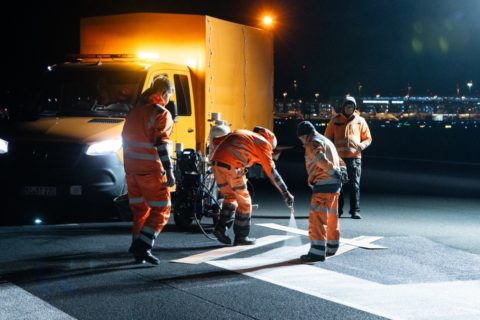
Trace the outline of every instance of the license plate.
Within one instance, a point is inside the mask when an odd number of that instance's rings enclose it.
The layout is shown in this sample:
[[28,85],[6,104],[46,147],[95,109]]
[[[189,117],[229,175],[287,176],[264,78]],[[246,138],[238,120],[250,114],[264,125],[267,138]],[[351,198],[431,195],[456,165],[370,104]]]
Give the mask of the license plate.
[[36,196],[51,197],[56,196],[56,187],[42,186],[25,186],[23,190],[24,194],[25,195],[32,196]]

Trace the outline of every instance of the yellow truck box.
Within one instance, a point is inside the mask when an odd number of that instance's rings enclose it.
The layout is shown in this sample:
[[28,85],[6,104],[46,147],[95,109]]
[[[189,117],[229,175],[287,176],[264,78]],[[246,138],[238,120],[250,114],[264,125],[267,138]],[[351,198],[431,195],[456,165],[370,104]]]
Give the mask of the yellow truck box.
[[[81,20],[80,47],[81,54],[108,54],[112,53],[131,54],[142,54],[156,57],[152,61],[159,61],[188,66],[192,76],[194,101],[195,105],[196,150],[205,150],[205,144],[208,133],[208,120],[213,112],[217,112],[232,125],[232,129],[246,128],[251,130],[256,124],[272,129],[273,123],[273,44],[272,35],[267,31],[206,16],[175,14],[144,13],[85,18]],[[177,128],[178,138],[188,145],[188,134],[182,131],[189,128]],[[144,89],[151,84],[146,80]]]

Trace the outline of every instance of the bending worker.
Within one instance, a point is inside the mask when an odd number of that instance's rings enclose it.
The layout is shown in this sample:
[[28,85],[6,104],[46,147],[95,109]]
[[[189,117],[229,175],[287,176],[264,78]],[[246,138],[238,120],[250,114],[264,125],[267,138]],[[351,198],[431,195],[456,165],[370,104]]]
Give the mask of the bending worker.
[[337,213],[339,193],[342,185],[342,180],[345,181],[347,177],[345,165],[339,156],[334,145],[329,139],[317,132],[312,124],[308,121],[302,121],[297,128],[297,135],[303,144],[305,151],[306,166],[308,177],[308,184],[312,187],[313,195],[312,193],[309,215],[309,235],[311,246],[308,254],[300,256],[300,259],[305,262],[324,261],[326,256],[330,256],[335,254],[339,248],[340,232],[339,220]]
[[348,173],[349,181],[346,185],[342,187],[339,200],[339,216],[343,215],[344,197],[344,192],[347,187],[350,195],[350,208],[349,213],[353,219],[361,219],[360,212],[360,191],[361,169],[361,163],[362,151],[366,149],[371,143],[372,139],[368,125],[365,120],[356,109],[357,107],[356,100],[348,95],[342,103],[341,112],[332,117],[328,124],[324,134],[329,139],[333,141],[340,157],[344,160]]
[[225,244],[233,243],[225,231],[233,225],[235,237],[233,245],[250,245],[255,243],[255,238],[248,237],[250,231],[252,207],[251,198],[247,188],[246,168],[258,163],[262,166],[267,176],[282,195],[287,206],[292,208],[294,199],[280,175],[275,168],[272,156],[277,144],[275,135],[268,129],[261,127],[255,127],[253,132],[248,130],[236,130],[224,136],[214,138],[214,142],[217,146],[211,158],[215,180],[224,198],[219,220],[213,233],[219,241]]
[[153,264],[159,264],[159,260],[151,253],[155,239],[167,223],[169,218],[171,205],[169,188],[175,184],[175,180],[171,160],[172,149],[169,137],[173,130],[173,122],[171,114],[165,107],[174,91],[173,85],[165,76],[154,81],[153,85],[142,94],[140,103],[131,110],[126,120],[122,134],[124,150],[124,164],[128,189],[129,205],[133,214],[133,228],[132,233],[133,237],[129,252],[133,254],[137,263],[142,263],[146,261]]

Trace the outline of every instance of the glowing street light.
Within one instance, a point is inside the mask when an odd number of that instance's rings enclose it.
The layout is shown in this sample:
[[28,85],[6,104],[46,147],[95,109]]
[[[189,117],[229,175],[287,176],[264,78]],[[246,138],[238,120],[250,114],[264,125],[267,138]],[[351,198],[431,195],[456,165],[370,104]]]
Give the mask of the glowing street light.
[[275,21],[273,16],[269,14],[265,14],[261,19],[261,24],[264,28],[268,29],[272,29],[274,25]]
[[473,83],[474,82],[471,81],[467,82],[467,85],[469,89],[469,93],[471,96],[471,89],[473,85]]

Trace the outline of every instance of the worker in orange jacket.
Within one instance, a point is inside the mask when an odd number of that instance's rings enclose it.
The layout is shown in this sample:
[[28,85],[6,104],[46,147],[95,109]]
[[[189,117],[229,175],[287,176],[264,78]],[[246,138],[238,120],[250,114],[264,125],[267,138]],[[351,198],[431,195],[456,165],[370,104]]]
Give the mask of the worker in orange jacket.
[[294,198],[288,190],[281,176],[277,171],[272,157],[277,144],[275,135],[268,129],[261,127],[255,127],[253,131],[245,130],[236,130],[226,135],[214,138],[213,143],[217,145],[211,158],[215,180],[224,198],[219,219],[213,233],[221,243],[232,244],[231,238],[225,233],[232,225],[235,236],[233,245],[249,245],[254,244],[256,239],[249,237],[252,208],[251,198],[247,187],[246,168],[256,163],[260,164],[273,184],[282,195],[287,206],[292,207]]
[[313,192],[312,194],[309,215],[309,237],[311,244],[308,254],[300,256],[301,260],[307,262],[324,261],[326,256],[330,256],[335,254],[339,248],[340,232],[340,228],[338,216],[338,200],[342,182],[346,180],[347,175],[345,164],[339,156],[334,145],[329,139],[317,132],[312,124],[308,121],[302,121],[297,128],[297,135],[303,144],[305,151],[306,166],[308,177],[308,183],[311,187]]
[[133,226],[132,233],[133,237],[129,252],[133,254],[137,263],[142,263],[146,261],[153,264],[159,264],[159,260],[151,253],[155,239],[165,226],[169,219],[171,205],[169,188],[175,184],[175,180],[171,160],[172,144],[169,138],[172,132],[174,123],[170,112],[165,108],[174,90],[172,83],[165,76],[154,81],[153,85],[142,94],[140,103],[133,108],[128,115],[122,133],[124,152],[124,164],[128,189],[129,206],[133,214]]
[[339,216],[343,215],[344,197],[345,188],[349,191],[350,197],[350,208],[349,213],[353,219],[361,219],[360,212],[360,188],[362,151],[366,149],[371,144],[372,140],[371,134],[367,123],[364,118],[360,116],[359,112],[356,110],[357,106],[356,100],[352,96],[347,96],[342,103],[341,112],[332,117],[327,126],[324,135],[334,143],[339,155],[345,161],[348,173],[349,182],[341,188],[339,202]]

